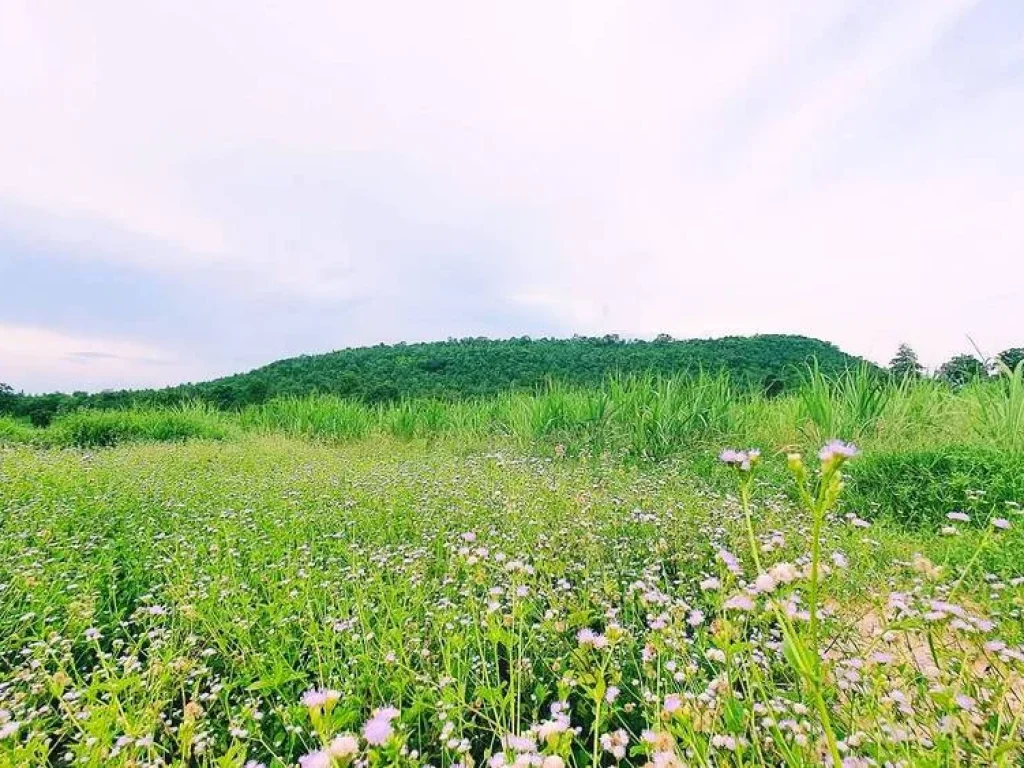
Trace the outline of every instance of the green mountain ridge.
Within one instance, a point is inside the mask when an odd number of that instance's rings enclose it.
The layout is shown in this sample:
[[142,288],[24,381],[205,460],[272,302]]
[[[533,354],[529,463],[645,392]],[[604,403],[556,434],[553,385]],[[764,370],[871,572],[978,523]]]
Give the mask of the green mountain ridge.
[[514,338],[498,340],[475,338],[409,344],[379,345],[283,359],[244,373],[161,389],[108,391],[94,394],[10,396],[0,409],[42,425],[57,413],[84,407],[115,408],[136,404],[171,405],[198,399],[224,409],[238,408],[279,397],[332,394],[372,403],[412,397],[461,398],[487,395],[511,389],[534,389],[552,380],[573,385],[598,385],[612,375],[654,374],[669,375],[705,372],[726,372],[741,385],[776,391],[787,389],[802,378],[812,360],[827,374],[865,363],[828,342],[802,336],[769,334],[746,337],[676,340],[663,335],[652,341],[624,340],[616,336],[547,339]]

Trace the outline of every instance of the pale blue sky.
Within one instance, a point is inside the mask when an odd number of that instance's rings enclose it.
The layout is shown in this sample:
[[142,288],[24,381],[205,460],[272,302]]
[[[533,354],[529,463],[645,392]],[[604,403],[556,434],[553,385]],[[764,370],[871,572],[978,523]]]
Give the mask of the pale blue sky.
[[1024,4],[1013,0],[791,0],[712,3],[646,2],[222,3],[9,2],[0,4],[0,379],[30,391],[160,385],[242,370],[285,356],[371,343],[471,335],[672,334],[678,337],[793,331],[826,339],[883,363],[902,340],[914,344],[930,366],[969,347],[968,334],[989,354],[1024,343]]

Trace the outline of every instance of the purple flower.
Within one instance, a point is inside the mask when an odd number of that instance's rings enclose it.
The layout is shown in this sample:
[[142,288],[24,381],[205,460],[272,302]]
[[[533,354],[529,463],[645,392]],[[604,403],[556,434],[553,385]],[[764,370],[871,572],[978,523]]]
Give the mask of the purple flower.
[[721,548],[717,554],[717,556],[731,573],[737,576],[742,575],[742,568],[737,558],[730,552]]
[[397,718],[401,712],[394,707],[388,706],[374,710],[369,720],[364,724],[363,735],[367,742],[373,746],[383,746],[391,738],[393,731],[391,721]]
[[537,747],[536,742],[531,736],[525,735],[520,735],[508,733],[503,740],[504,744],[507,748],[520,753],[526,753],[533,752]]
[[828,442],[819,452],[819,459],[824,463],[829,463],[837,460],[840,461],[855,457],[859,452],[855,445],[834,439]]
[[737,593],[724,602],[723,608],[727,610],[750,611],[754,609],[755,604],[752,598],[748,595],[744,593]]
[[323,706],[326,703],[327,699],[325,691],[318,689],[312,689],[305,692],[301,698],[301,703],[306,707],[311,708]]
[[303,768],[331,768],[332,762],[332,758],[327,752],[320,750],[306,754],[299,758],[299,765]]
[[382,719],[389,722],[394,719],[395,719],[400,715],[400,711],[396,708],[392,706],[387,706],[377,709],[372,713],[372,717]]
[[732,449],[726,449],[720,454],[719,459],[724,463],[746,472],[750,470],[753,464],[756,463],[760,456],[760,450],[756,449],[750,449],[746,451],[739,451]]
[[368,744],[375,746],[382,746],[390,739],[393,731],[389,720],[382,718],[373,717],[364,724],[363,731],[363,735]]
[[301,703],[306,707],[311,709],[330,706],[337,702],[340,697],[340,693],[332,689],[310,689],[303,694],[301,698]]

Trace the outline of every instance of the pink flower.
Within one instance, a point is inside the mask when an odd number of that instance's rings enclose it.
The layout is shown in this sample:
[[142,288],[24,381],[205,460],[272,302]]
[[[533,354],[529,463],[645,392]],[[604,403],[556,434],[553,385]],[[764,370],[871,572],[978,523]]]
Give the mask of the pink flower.
[[508,733],[504,740],[504,744],[507,748],[520,753],[529,753],[535,751],[537,746],[535,741],[532,737]]
[[818,455],[820,460],[824,463],[830,463],[834,461],[843,461],[847,459],[855,457],[859,452],[855,445],[844,442],[840,440],[831,440],[820,450]]
[[707,591],[714,591],[721,588],[721,583],[719,579],[715,577],[711,577],[700,581],[700,589]]
[[320,750],[306,754],[299,758],[299,765],[303,768],[331,768],[332,764],[332,758],[327,752]]
[[363,735],[368,744],[375,746],[382,746],[388,742],[392,735],[393,731],[390,720],[382,718],[373,717],[364,724],[363,731]]
[[328,704],[332,704],[340,698],[340,692],[330,689],[310,689],[303,694],[301,698],[301,703],[308,708],[312,709],[314,708],[323,707]]
[[737,451],[733,449],[726,449],[720,454],[719,459],[724,463],[745,472],[750,470],[760,457],[760,450],[756,449],[750,449],[746,451]]
[[577,638],[578,643],[581,647],[585,647],[589,646],[598,649],[606,648],[609,643],[608,639],[605,635],[596,633],[587,627],[578,631]]
[[727,610],[752,611],[755,605],[752,598],[748,595],[744,593],[737,593],[724,602],[724,608]]
[[766,593],[771,592],[777,587],[777,581],[772,575],[766,572],[762,572],[757,578],[754,583],[754,590],[759,593]]
[[735,575],[739,576],[742,572],[742,569],[737,558],[731,553],[726,550],[722,549],[717,552],[718,557],[729,571]]
[[375,746],[381,746],[387,743],[393,733],[391,722],[399,716],[399,710],[391,706],[386,706],[373,711],[370,719],[364,724],[363,735],[368,744]]
[[604,734],[600,736],[600,744],[604,750],[610,752],[617,761],[623,759],[626,755],[626,748],[629,742],[629,735],[625,730],[620,729],[613,732]]
[[372,717],[383,719],[389,722],[399,717],[400,711],[396,708],[392,706],[386,706],[376,710],[372,713]]
[[740,463],[744,458],[742,453],[733,449],[724,449],[718,458],[724,463],[731,465]]
[[342,760],[355,756],[359,751],[359,746],[358,739],[354,736],[350,734],[343,734],[334,738],[328,747],[327,751],[331,757]]

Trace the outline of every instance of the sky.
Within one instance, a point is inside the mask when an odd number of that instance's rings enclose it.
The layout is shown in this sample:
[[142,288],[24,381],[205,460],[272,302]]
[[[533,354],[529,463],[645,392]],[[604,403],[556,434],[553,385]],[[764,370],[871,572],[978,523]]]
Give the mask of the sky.
[[1024,3],[1014,0],[789,0],[735,2],[625,1],[285,2],[146,3],[3,0],[0,4],[0,380],[28,392],[157,386],[247,370],[283,357],[377,343],[468,336],[672,335],[679,338],[761,333],[800,333],[832,341],[847,351],[884,363],[907,341],[930,367],[976,344],[988,356],[1024,341]]

